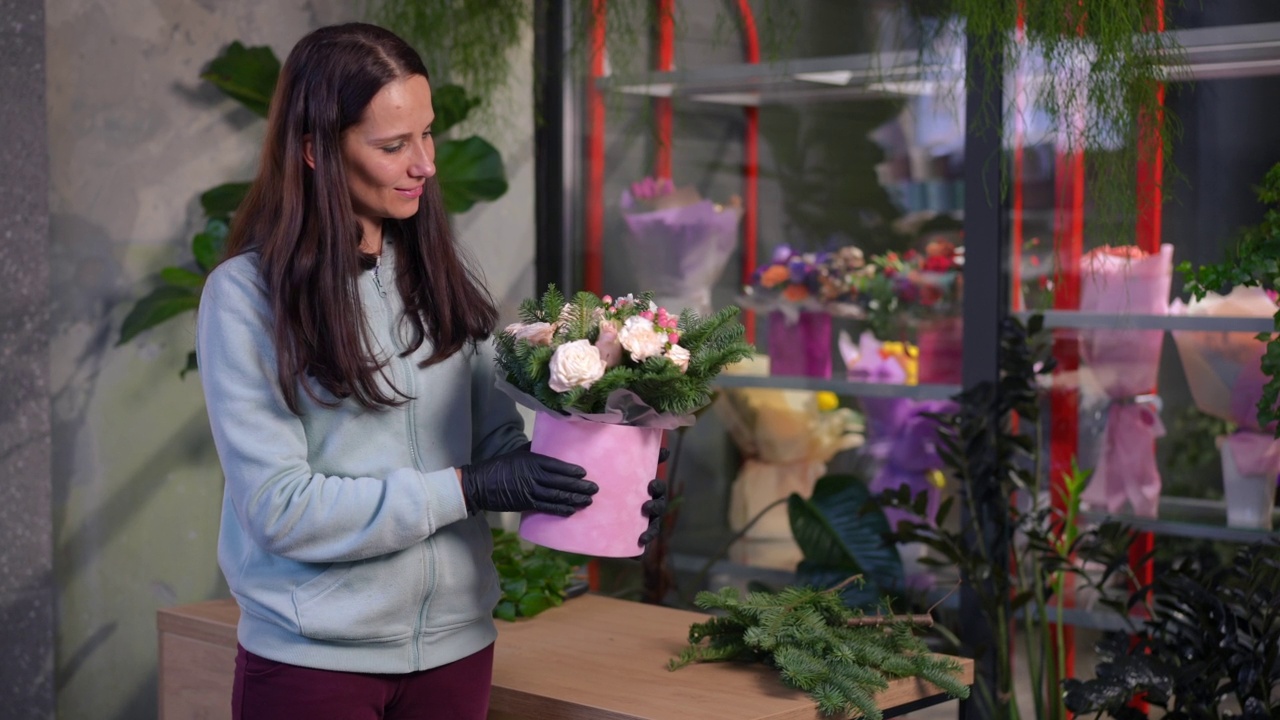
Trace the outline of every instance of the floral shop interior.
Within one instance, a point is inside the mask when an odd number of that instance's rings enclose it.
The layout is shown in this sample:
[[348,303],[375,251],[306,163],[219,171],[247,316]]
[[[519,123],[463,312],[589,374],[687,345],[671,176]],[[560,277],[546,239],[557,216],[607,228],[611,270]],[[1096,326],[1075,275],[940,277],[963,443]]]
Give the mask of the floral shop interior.
[[[0,689],[18,718],[230,718],[238,619],[255,611],[219,568],[219,515],[235,479],[214,445],[195,321],[250,189],[285,57],[314,28],[360,20],[403,36],[430,68],[435,174],[429,194],[496,306],[491,382],[474,394],[519,412],[534,452],[582,467],[599,492],[572,516],[474,503],[459,469],[467,507],[488,525],[497,585],[491,718],[1280,717],[1280,127],[1271,112],[1280,91],[1280,4],[1243,0],[370,0],[362,10],[337,0],[209,3],[15,0],[0,5],[8,112],[0,114],[8,227],[0,243],[0,377],[11,390],[0,414],[0,605],[6,616]],[[369,558],[336,558],[317,570],[323,593],[396,593],[359,585]]]

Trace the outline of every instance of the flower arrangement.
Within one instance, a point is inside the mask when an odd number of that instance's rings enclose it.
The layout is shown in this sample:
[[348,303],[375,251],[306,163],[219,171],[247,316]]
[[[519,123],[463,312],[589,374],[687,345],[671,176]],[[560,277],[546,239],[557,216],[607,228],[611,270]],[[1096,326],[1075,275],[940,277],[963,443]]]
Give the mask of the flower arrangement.
[[618,411],[625,418],[650,410],[662,415],[686,415],[711,402],[710,382],[727,365],[751,356],[755,349],[743,340],[744,329],[736,320],[738,308],[730,307],[704,318],[689,310],[677,316],[653,302],[651,293],[613,297],[578,291],[570,301],[552,284],[539,300],[525,300],[520,309],[520,320],[497,335],[497,363],[509,384],[553,412],[594,414]]
[[769,262],[762,265],[753,272],[750,283],[744,288],[744,295],[754,304],[773,309],[790,306],[796,309],[815,310],[822,309],[844,315],[857,314],[859,303],[875,278],[875,268],[868,263],[861,249],[851,245],[832,251],[809,253],[797,252],[787,245],[780,245],[773,253]]
[[942,237],[934,237],[927,242],[922,253],[912,249],[900,254],[891,252],[871,259],[877,272],[891,281],[896,309],[913,309],[917,311],[945,313],[954,309],[959,302],[962,286],[963,248]]

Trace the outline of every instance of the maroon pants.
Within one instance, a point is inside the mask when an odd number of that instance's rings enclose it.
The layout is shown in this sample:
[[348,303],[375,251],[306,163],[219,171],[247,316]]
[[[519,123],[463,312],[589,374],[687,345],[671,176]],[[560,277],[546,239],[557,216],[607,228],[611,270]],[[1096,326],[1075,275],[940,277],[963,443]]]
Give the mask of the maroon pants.
[[488,710],[494,649],[492,644],[483,650],[444,666],[407,674],[352,673],[305,668],[269,660],[253,654],[238,646],[232,698],[232,720],[286,720],[294,718],[310,720],[485,720]]

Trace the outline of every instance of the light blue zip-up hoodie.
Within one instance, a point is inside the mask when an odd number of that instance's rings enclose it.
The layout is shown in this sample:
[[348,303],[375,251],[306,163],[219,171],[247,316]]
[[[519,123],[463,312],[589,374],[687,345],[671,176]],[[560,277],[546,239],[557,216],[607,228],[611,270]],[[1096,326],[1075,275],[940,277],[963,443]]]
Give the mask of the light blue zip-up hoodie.
[[495,389],[492,344],[470,347],[425,370],[416,365],[431,352],[429,340],[409,358],[398,357],[404,348],[403,303],[395,289],[393,240],[385,241],[379,269],[362,273],[358,286],[375,349],[386,359],[393,383],[413,398],[400,407],[369,411],[349,399],[331,408],[315,403],[299,388],[300,415],[289,411],[278,386],[271,311],[254,253],[236,256],[213,270],[205,286],[198,317],[197,353],[213,434],[226,481],[217,559],[241,610],[238,639],[247,650],[268,659],[313,668],[380,673],[405,673],[443,665],[483,649],[497,638],[491,613],[500,595],[490,532],[483,514],[468,514],[454,467],[507,452],[527,442],[515,403]]

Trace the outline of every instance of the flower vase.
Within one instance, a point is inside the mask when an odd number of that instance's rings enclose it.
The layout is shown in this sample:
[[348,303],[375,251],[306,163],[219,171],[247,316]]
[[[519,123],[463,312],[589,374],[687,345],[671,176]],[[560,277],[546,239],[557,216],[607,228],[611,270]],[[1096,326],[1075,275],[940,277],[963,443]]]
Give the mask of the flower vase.
[[635,557],[643,554],[639,539],[648,527],[649,520],[642,511],[642,505],[649,500],[648,485],[656,476],[663,429],[601,423],[538,412],[533,426],[531,450],[583,467],[587,478],[600,486],[591,504],[568,517],[535,512],[523,513],[518,536],[539,545],[562,551],[601,557]]
[[962,384],[963,328],[961,317],[947,317],[923,321],[917,330],[918,364],[918,382],[922,384]]
[[1222,439],[1220,444],[1227,527],[1271,530],[1277,490],[1277,475],[1274,468],[1275,462],[1256,462],[1252,460],[1247,435],[1256,435],[1265,441],[1272,438],[1261,434],[1242,432]]
[[772,311],[769,316],[769,340],[770,374],[774,376],[799,376],[830,379],[832,374],[831,327],[831,315],[825,312],[801,311],[796,318],[779,311]]

